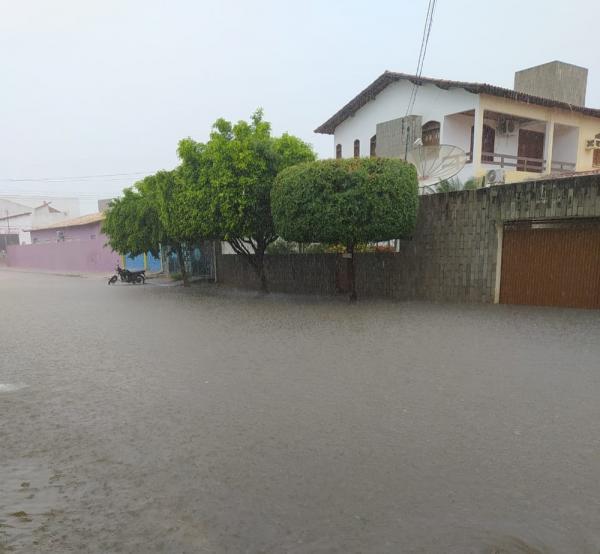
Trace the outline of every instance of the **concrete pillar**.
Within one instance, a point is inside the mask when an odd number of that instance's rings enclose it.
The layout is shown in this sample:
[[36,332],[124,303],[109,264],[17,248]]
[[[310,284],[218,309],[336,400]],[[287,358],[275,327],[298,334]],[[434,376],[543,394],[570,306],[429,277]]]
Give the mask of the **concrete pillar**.
[[472,158],[474,176],[477,176],[481,170],[481,164],[483,140],[484,110],[481,105],[478,105],[475,110],[474,121],[473,148]]
[[554,120],[546,121],[545,135],[544,158],[545,156],[546,164],[543,173],[547,174],[551,173],[552,163],[553,137],[554,139]]

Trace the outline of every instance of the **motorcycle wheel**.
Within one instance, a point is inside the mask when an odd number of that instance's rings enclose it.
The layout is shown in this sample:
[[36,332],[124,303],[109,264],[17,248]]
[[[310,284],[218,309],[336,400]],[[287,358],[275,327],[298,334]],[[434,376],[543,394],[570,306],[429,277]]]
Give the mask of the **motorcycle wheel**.
[[116,283],[117,279],[118,279],[117,275],[113,275],[108,281],[108,284],[111,285],[115,283]]
[[134,283],[137,284],[143,284],[144,282],[144,280],[142,276],[140,275],[136,275]]

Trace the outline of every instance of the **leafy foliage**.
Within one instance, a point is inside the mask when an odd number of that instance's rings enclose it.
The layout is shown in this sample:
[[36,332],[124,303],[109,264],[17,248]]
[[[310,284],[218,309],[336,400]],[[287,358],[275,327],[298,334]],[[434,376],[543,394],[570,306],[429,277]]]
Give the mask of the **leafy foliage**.
[[436,192],[450,192],[464,190],[474,190],[482,186],[482,180],[474,177],[468,179],[464,184],[460,179],[456,177],[450,179],[444,180],[439,182],[436,187]]
[[462,181],[458,178],[451,178],[449,179],[443,180],[438,183],[435,188],[436,192],[450,192],[455,191],[462,190],[463,186]]
[[[262,289],[266,290],[266,280],[263,261],[266,248],[278,237],[275,232],[271,213],[270,198],[272,186],[279,171],[293,164],[315,160],[315,155],[311,147],[296,137],[287,134],[272,138],[270,124],[262,119],[262,113],[259,109],[252,117],[250,122],[241,121],[234,124],[221,118],[215,123],[209,141],[201,145],[188,140],[180,143],[179,153],[182,160],[179,179],[183,180],[178,203],[188,205],[182,209],[197,213],[196,220],[188,223],[205,236],[227,240],[235,252],[245,257],[260,277]],[[180,220],[188,221],[188,217],[183,214]]]
[[295,164],[315,160],[315,155],[310,145],[288,134],[273,138],[269,123],[263,120],[262,111],[258,110],[249,122],[241,121],[235,124],[223,119],[216,120],[208,143],[198,143],[189,138],[181,141],[177,149],[181,164],[172,171],[159,171],[124,192],[124,197],[114,202],[105,225],[111,246],[121,252],[157,251],[160,243],[167,245],[178,254],[185,283],[186,279],[181,244],[191,243],[200,238],[227,240],[236,252],[245,257],[259,275],[262,288],[266,291],[266,279],[264,271],[264,257],[267,247],[277,238],[271,213],[270,198],[272,186],[277,175],[281,170]]
[[112,249],[121,254],[130,254],[134,256],[150,251],[154,256],[158,256],[160,245],[165,239],[164,229],[161,224],[157,207],[147,190],[153,177],[147,177],[133,188],[125,189],[121,198],[112,201],[101,229],[108,237],[108,243]]
[[186,239],[177,234],[176,217],[170,212],[176,205],[171,198],[175,172],[161,171],[154,175],[148,176],[130,188],[124,190],[122,197],[113,201],[110,206],[103,224],[103,231],[109,238],[109,245],[116,251],[122,254],[138,255],[150,251],[154,256],[158,256],[161,245],[177,252],[182,270],[182,275],[185,286],[189,285],[182,250],[182,241]]
[[299,253],[299,244],[295,242],[288,242],[281,238],[277,238],[275,241],[270,244],[267,248],[266,253],[270,255],[279,255]]
[[272,208],[277,232],[288,241],[340,243],[347,245],[400,238],[411,234],[415,226],[418,200],[418,189],[416,172],[413,166],[402,161],[382,158],[365,159],[329,160],[301,164],[282,171],[276,181],[272,194]]
[[415,167],[400,160],[380,158],[363,159],[329,160],[299,164],[284,170],[278,175],[271,195],[273,216],[277,233],[287,240],[310,243],[315,242],[342,243],[350,255],[347,259],[351,301],[356,299],[353,254],[359,244],[399,238],[412,234],[416,221],[418,198],[418,182]]

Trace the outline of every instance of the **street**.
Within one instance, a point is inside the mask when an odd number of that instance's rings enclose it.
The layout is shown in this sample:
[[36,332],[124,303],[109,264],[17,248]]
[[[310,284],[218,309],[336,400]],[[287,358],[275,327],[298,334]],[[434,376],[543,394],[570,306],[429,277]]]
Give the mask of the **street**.
[[246,293],[207,284],[185,288],[118,284],[110,288],[102,278],[47,275],[0,270],[0,552],[331,554],[336,553],[599,553],[600,537],[600,311],[501,306],[365,301],[350,305],[343,300]]

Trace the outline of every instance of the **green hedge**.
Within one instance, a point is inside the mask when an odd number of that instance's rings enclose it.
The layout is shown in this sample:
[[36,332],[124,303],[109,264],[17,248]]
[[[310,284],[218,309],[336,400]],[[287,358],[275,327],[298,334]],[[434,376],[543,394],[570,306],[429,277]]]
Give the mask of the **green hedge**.
[[347,244],[388,240],[410,236],[415,227],[418,203],[418,181],[415,167],[401,160],[381,158],[366,158],[362,159],[328,160],[304,163],[284,169],[276,178],[271,194],[271,206],[276,232],[287,240],[302,242],[340,242]]

